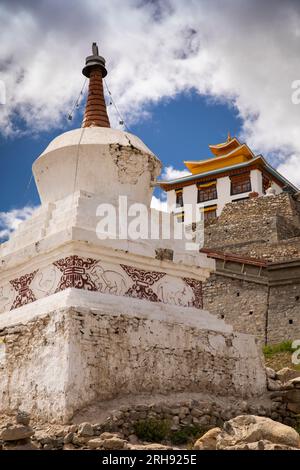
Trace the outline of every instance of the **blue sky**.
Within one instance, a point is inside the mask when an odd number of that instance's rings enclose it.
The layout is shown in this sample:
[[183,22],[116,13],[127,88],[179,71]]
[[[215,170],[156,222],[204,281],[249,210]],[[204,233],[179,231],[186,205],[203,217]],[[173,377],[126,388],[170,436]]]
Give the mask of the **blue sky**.
[[[241,123],[235,108],[222,104],[218,104],[192,91],[188,93],[182,93],[172,99],[167,99],[156,105],[148,107],[149,117],[142,119],[140,123],[130,126],[130,132],[140,137],[145,143],[161,160],[164,166],[172,166],[177,169],[185,169],[183,159],[198,159],[207,158],[210,154],[208,145],[226,140],[228,131],[233,135],[239,132]],[[39,204],[39,198],[31,170],[32,163],[46,147],[51,140],[61,133],[80,126],[83,111],[82,107],[76,111],[73,121],[65,120],[65,126],[49,132],[41,132],[33,136],[29,134],[22,137],[0,137],[1,159],[1,166],[0,211],[6,212],[25,206],[34,206]]]

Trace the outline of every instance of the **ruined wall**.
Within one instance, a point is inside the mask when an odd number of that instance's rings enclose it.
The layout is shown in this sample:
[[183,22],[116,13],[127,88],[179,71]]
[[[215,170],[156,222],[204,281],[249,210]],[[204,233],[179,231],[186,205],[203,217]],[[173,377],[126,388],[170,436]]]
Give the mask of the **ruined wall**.
[[255,335],[261,342],[265,341],[266,316],[267,312],[268,289],[267,285],[257,284],[243,280],[235,279],[219,275],[213,275],[203,283],[203,298],[204,308],[215,314],[233,326],[234,330]]
[[260,395],[265,392],[265,375],[261,359],[253,337],[234,333],[226,333],[192,327],[187,324],[128,315],[115,315],[94,309],[68,308],[16,327],[5,328],[1,331],[2,345],[0,380],[1,412],[19,407],[41,418],[64,421],[70,419],[74,412],[95,400],[107,400],[121,395],[148,393],[194,392],[203,391],[210,393],[244,397]]

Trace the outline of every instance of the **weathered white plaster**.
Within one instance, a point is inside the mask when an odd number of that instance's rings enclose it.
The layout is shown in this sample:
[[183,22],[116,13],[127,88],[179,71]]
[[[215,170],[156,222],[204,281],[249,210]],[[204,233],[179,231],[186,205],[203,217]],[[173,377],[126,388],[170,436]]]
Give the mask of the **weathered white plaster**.
[[65,133],[53,140],[42,154],[33,164],[33,170],[42,203],[55,202],[78,190],[88,191],[102,197],[102,202],[115,204],[119,195],[127,196],[129,201],[144,203],[150,206],[152,192],[151,183],[154,183],[161,169],[161,163],[147,147],[134,135],[114,129],[95,127],[72,130]]
[[191,309],[183,315],[180,307],[154,304],[145,301],[124,298],[121,304],[111,295],[69,289],[0,316],[0,327],[6,343],[6,355],[0,366],[0,411],[10,410],[20,407],[41,418],[57,421],[67,421],[78,410],[96,400],[106,400],[127,394],[152,393],[170,393],[178,391],[209,391],[218,395],[226,395],[229,389],[231,396],[248,397],[260,395],[265,391],[265,377],[261,359],[252,336],[232,333],[231,327],[207,312]]
[[262,196],[263,194],[263,183],[262,174],[260,170],[255,169],[250,171],[251,188],[252,192],[257,192],[259,196]]

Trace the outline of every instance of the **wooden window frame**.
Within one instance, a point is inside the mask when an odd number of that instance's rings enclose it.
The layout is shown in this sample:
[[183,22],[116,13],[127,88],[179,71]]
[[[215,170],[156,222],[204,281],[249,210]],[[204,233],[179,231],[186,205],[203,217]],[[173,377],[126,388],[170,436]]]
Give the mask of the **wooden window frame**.
[[183,202],[183,189],[177,189],[179,190],[175,190],[176,198],[176,208],[183,207],[184,203]]
[[201,185],[201,184],[197,186],[197,203],[201,203],[206,202],[210,200],[214,200],[218,198],[217,191],[217,187],[216,182],[211,183],[213,184]]
[[247,193],[251,192],[252,188],[251,187],[251,182],[250,173],[246,173],[248,174],[235,175],[230,178],[231,180],[231,189],[230,193],[232,197],[233,196],[240,194]]

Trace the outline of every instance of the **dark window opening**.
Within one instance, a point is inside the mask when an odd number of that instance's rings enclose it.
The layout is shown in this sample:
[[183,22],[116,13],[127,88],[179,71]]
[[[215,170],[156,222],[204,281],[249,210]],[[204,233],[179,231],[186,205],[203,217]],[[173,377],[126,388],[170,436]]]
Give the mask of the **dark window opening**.
[[184,212],[181,213],[176,215],[178,223],[179,222],[184,222]]
[[207,187],[203,187],[199,186],[198,189],[198,191],[197,202],[200,203],[211,200],[216,199],[217,199],[217,193],[216,184],[214,184],[212,185]]
[[225,315],[224,317],[224,314],[221,314],[221,319],[224,319]]
[[293,324],[293,320],[291,319],[289,319],[289,324]]
[[250,176],[251,175],[247,174],[246,175],[242,175],[234,176],[231,177],[231,195],[242,194],[240,193],[250,192],[251,190],[251,183]]
[[204,211],[204,222],[206,222],[216,218],[217,216],[216,208],[210,210]]
[[295,295],[295,300],[298,301],[299,301],[300,296],[299,298],[298,294],[296,297]]
[[267,189],[270,187],[272,182],[271,181],[267,176],[263,175],[263,193],[265,194]]
[[178,190],[177,192],[176,190],[176,207],[182,207],[183,205],[183,192],[182,190]]
[[238,293],[237,291],[236,296],[239,297],[240,295],[239,291]]
[[251,311],[250,310],[249,315],[253,315],[253,311]]

